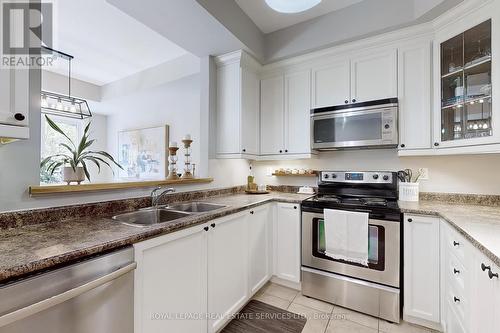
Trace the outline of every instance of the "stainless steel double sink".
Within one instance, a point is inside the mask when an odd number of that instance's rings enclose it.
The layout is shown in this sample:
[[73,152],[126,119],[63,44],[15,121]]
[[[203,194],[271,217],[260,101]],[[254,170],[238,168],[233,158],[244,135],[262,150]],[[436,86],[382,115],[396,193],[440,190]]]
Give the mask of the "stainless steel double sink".
[[112,219],[127,225],[138,226],[144,227],[161,223],[173,222],[178,219],[195,214],[203,213],[227,207],[224,205],[202,202],[190,202],[186,203],[181,203],[164,206],[146,208],[132,212],[113,216]]

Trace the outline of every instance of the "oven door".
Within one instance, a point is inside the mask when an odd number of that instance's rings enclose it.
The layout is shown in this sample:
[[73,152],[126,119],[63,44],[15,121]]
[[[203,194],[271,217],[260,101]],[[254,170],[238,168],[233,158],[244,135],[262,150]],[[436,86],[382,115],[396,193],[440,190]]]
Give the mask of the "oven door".
[[390,107],[381,109],[354,111],[335,111],[317,114],[311,117],[312,148],[318,150],[338,149],[345,148],[380,146],[397,146],[398,142],[397,119],[397,107]]
[[302,225],[302,265],[305,266],[351,277],[399,288],[400,284],[400,222],[369,219],[369,254],[368,267],[353,263],[334,259],[329,257],[324,254],[325,246],[323,214],[317,213],[303,212]]

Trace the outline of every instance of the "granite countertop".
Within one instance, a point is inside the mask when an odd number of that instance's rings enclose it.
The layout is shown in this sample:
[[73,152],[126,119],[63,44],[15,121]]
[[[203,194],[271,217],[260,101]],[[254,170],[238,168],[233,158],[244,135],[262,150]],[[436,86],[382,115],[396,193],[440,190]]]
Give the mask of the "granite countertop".
[[311,196],[291,193],[272,192],[265,195],[252,195],[240,194],[203,199],[202,202],[211,202],[226,205],[226,207],[203,214],[195,214],[176,220],[172,223],[165,223],[144,227],[128,226],[113,220],[109,217],[88,217],[22,226],[8,229],[0,230],[0,283],[43,270],[59,266],[84,257],[115,249],[148,239],[152,237],[176,231],[263,204],[274,201],[294,203],[298,203]]
[[448,222],[461,234],[498,266],[500,267],[500,206],[487,206],[440,202],[432,201],[421,201],[417,203],[405,202],[398,202],[403,213],[409,213],[439,216]]

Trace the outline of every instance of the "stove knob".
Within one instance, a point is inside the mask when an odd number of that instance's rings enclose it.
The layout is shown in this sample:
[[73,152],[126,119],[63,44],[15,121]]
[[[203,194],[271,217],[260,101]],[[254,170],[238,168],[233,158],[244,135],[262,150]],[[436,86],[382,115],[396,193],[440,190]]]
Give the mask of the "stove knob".
[[373,177],[373,179],[377,180],[379,177],[379,175],[378,174],[374,174]]
[[328,173],[327,175],[326,173],[324,176],[325,179],[328,179],[329,177]]
[[383,178],[384,181],[386,181],[390,178],[389,177],[388,175],[384,175]]
[[337,178],[337,175],[336,174],[332,174],[332,178],[335,178],[333,179]]

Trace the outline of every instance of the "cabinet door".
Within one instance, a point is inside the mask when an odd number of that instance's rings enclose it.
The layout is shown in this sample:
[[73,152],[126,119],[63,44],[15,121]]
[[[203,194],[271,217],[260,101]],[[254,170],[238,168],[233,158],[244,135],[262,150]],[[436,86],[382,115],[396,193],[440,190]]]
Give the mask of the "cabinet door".
[[0,124],[26,127],[29,123],[29,71],[21,69],[13,69],[1,68],[0,73]]
[[352,58],[351,61],[351,102],[362,102],[387,98],[393,98],[397,96],[397,53],[395,49],[391,49],[387,51],[375,52]]
[[301,218],[299,206],[301,205],[296,204],[278,203],[274,232],[275,246],[275,275],[280,278],[294,282],[300,282],[300,248],[301,244],[300,229],[300,224]]
[[212,227],[208,235],[208,310],[211,315],[217,315],[209,320],[209,332],[217,332],[230,318],[228,317],[235,313],[244,305],[248,298],[248,231],[247,227],[248,215],[248,211],[243,213],[231,215],[214,221],[215,227]]
[[399,68],[398,72],[399,74],[398,83],[400,126],[400,149],[427,149],[431,148],[431,110],[432,106],[431,95],[431,41],[426,41],[416,44],[407,45],[400,47],[398,60]]
[[241,93],[242,95],[242,111],[241,142],[242,140],[241,151],[244,154],[259,155],[259,105],[260,101],[259,97],[260,91],[260,81],[257,74],[245,68],[242,68],[242,83],[241,81],[242,89]]
[[261,154],[266,155],[272,155],[279,154],[284,152],[284,89],[283,76],[277,76],[261,80]]
[[405,288],[404,307],[404,313],[408,316],[436,323],[440,323],[440,264],[439,255],[440,251],[439,236],[439,218],[419,216],[417,215],[405,215],[404,226],[404,284]]
[[349,103],[350,99],[350,63],[348,59],[325,66],[314,68],[312,74],[312,100],[313,108],[318,108],[339,105]]
[[237,154],[241,153],[240,136],[240,98],[241,94],[240,87],[240,65],[236,63],[223,66],[217,69],[217,154]]
[[[498,327],[494,325],[500,313],[495,311],[495,292],[498,292],[498,279],[494,277],[491,280],[488,274],[490,270],[494,273],[500,274],[500,270],[494,265],[481,253],[475,250],[474,258],[472,261],[472,267],[469,268],[471,277],[470,310],[470,332],[490,333],[497,332]],[[482,265],[486,266],[484,271]]]
[[311,153],[310,136],[310,111],[311,107],[310,98],[310,70],[285,75],[285,153],[298,154]]
[[256,292],[270,279],[271,275],[272,245],[272,228],[271,207],[268,205],[253,208],[249,213],[248,229],[249,241],[249,245],[250,273],[249,277],[250,289],[250,294],[252,295]]
[[[134,300],[135,304],[135,333],[175,332],[207,332],[207,320],[189,319],[180,317],[176,318],[174,314],[203,314],[207,312],[207,233],[201,225],[143,242],[134,245],[137,267],[135,274]],[[163,318],[170,315],[174,317]]]

